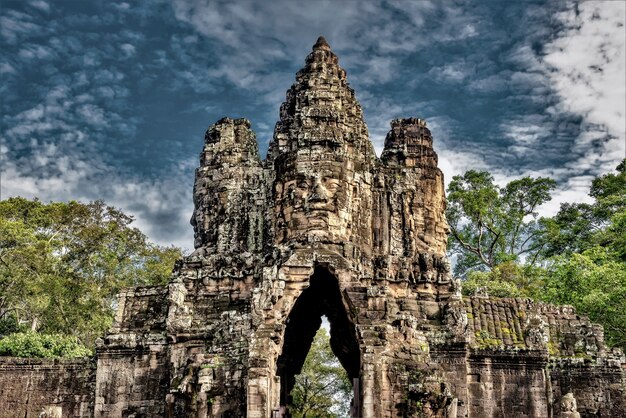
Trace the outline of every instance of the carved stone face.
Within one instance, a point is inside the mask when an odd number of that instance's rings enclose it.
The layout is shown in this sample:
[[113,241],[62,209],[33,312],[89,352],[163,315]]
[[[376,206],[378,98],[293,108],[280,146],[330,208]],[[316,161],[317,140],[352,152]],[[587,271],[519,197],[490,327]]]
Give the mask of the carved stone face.
[[350,199],[351,201],[350,185],[341,169],[335,170],[329,168],[310,167],[303,169],[291,176],[282,183],[277,183],[276,188],[277,195],[282,197],[282,217],[287,229],[287,239],[294,238],[299,239],[333,241],[343,241],[346,237],[347,229],[351,216]]
[[577,403],[575,398],[572,393],[568,393],[562,397],[561,402],[561,408],[562,412],[577,412]]
[[321,176],[316,174],[311,176],[303,178],[294,182],[291,190],[294,194],[294,207],[302,209],[310,215],[314,216],[322,212],[337,212],[338,207],[337,202],[337,193],[340,187],[340,180],[331,177]]

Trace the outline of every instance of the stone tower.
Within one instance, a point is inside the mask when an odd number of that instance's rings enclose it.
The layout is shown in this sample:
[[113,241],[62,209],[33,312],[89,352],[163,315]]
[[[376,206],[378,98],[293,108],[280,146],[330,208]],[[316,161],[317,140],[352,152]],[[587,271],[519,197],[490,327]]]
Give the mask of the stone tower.
[[262,161],[248,120],[223,118],[208,129],[194,184],[194,214],[195,252],[177,265],[169,286],[131,289],[121,295],[115,326],[99,345],[95,398],[95,417],[281,417],[289,403],[289,395],[324,314],[330,322],[331,347],[354,384],[353,417],[424,416],[449,417],[559,417],[563,396],[573,397],[579,411],[615,417],[625,408],[623,354],[607,350],[599,327],[576,315],[572,309],[512,299],[461,298],[459,281],[453,280],[445,253],[447,237],[443,175],[437,165],[431,134],[423,120],[415,118],[393,120],[380,159],[374,153],[360,105],[326,39],[320,37],[285,97],[266,159]]

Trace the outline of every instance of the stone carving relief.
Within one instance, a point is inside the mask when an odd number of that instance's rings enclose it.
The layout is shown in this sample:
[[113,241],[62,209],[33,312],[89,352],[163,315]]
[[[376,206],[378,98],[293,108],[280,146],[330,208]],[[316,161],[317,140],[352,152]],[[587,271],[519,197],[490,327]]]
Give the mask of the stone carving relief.
[[561,398],[560,406],[561,408],[561,412],[558,418],[580,418],[581,416],[577,409],[577,404],[576,399],[573,394],[574,393],[569,392]]
[[452,302],[447,305],[444,316],[443,322],[454,335],[458,337],[462,337],[466,334],[468,323],[468,319],[465,307],[465,305],[461,303],[454,303]]
[[524,332],[524,339],[527,346],[533,349],[546,349],[549,338],[546,321],[539,315],[532,314],[527,317]]

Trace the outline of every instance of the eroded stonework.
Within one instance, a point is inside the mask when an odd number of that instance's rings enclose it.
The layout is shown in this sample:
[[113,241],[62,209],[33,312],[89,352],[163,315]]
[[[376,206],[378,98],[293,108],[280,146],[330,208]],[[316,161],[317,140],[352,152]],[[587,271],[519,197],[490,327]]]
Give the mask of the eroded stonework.
[[294,376],[299,373],[323,314],[329,319],[332,349],[354,382],[353,417],[431,416],[436,417],[620,417],[626,407],[623,353],[605,347],[602,328],[575,314],[572,309],[513,299],[461,298],[459,282],[452,278],[445,251],[448,231],[445,216],[444,182],[425,120],[413,118],[393,120],[380,159],[374,153],[360,105],[328,43],[320,37],[287,93],[266,159],[262,161],[248,120],[224,118],[208,129],[195,180],[193,225],[196,251],[177,265],[169,286],[131,289],[121,295],[115,326],[99,345],[94,409],[96,417],[286,417]]

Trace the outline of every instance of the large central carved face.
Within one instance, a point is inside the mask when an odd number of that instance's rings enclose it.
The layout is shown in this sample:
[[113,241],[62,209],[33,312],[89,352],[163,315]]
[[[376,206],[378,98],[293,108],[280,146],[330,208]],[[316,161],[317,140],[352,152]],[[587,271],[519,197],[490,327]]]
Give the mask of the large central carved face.
[[281,217],[287,230],[286,238],[299,240],[341,242],[347,239],[351,215],[351,189],[344,167],[334,162],[321,163],[314,164],[307,164],[298,168],[293,174],[284,176],[283,182],[277,182],[276,191],[282,202]]
[[303,209],[305,213],[314,216],[322,212],[327,212],[336,213],[338,208],[337,193],[341,185],[339,180],[331,177],[316,174],[312,175],[304,175],[299,179],[297,179],[288,186],[288,192],[293,194],[294,199],[294,208]]

